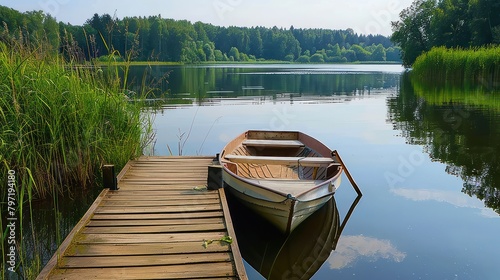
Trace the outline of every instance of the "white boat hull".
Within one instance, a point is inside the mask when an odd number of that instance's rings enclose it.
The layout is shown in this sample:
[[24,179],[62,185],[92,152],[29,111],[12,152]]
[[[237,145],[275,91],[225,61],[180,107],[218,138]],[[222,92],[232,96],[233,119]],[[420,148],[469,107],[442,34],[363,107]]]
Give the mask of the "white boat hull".
[[239,177],[224,170],[223,175],[223,180],[227,185],[232,194],[240,200],[244,204],[263,217],[283,232],[288,233],[292,232],[298,225],[332,198],[341,181],[341,175],[330,181],[326,181],[311,193],[308,194],[308,200],[287,196],[273,192],[240,178]]
[[304,220],[330,200],[339,186],[343,169],[329,148],[317,140],[301,132],[287,131],[272,131],[250,130],[243,133],[228,143],[219,155],[219,160],[223,168],[223,180],[235,196],[252,209],[285,233],[290,233]]

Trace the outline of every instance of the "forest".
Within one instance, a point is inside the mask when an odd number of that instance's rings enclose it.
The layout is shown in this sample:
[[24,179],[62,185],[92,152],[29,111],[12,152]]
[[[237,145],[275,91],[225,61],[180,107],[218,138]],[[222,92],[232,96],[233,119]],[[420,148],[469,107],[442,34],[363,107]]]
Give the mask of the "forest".
[[393,33],[390,39],[401,48],[403,64],[408,67],[412,66],[417,57],[435,47],[445,47],[449,49],[459,48],[464,49],[474,49],[482,47],[490,47],[500,44],[500,1],[496,0],[415,0],[412,5],[401,12],[399,20],[392,23]]
[[380,35],[364,35],[355,33],[352,29],[342,30],[289,28],[245,27],[222,27],[200,22],[192,23],[186,20],[163,19],[161,15],[144,17],[126,17],[122,19],[106,14],[95,14],[81,26],[60,22],[50,15],[40,11],[22,12],[0,5],[0,39],[4,41],[13,39],[34,44],[41,42],[49,42],[43,46],[64,54],[67,58],[81,62],[93,59],[102,59],[110,56],[131,61],[162,61],[189,63],[224,61],[258,61],[267,60],[306,63],[331,63],[364,61],[385,62],[400,62],[400,48],[395,46],[388,37]]

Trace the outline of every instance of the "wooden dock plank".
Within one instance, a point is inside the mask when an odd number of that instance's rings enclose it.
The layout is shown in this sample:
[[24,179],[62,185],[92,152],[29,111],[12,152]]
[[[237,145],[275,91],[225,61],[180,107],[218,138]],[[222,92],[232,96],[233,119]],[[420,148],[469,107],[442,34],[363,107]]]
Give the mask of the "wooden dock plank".
[[213,263],[218,262],[227,262],[231,261],[231,254],[228,252],[213,252],[210,254],[177,254],[165,255],[157,254],[159,255],[136,256],[120,256],[120,258],[113,256],[109,256],[77,257],[67,256],[59,265],[60,268],[95,268],[118,267],[150,266],[165,265],[191,264],[198,263],[205,263],[209,262]]
[[215,242],[206,247],[198,241],[193,242],[161,243],[124,244],[96,244],[74,245],[71,249],[66,252],[66,256],[113,256],[117,257],[122,256],[145,255],[154,255],[177,254],[181,252],[188,254],[195,253],[230,252],[230,247],[223,243]]
[[136,213],[162,213],[185,212],[213,211],[220,210],[220,206],[218,205],[206,204],[208,205],[191,205],[187,206],[183,205],[170,206],[166,206],[136,207],[125,207],[121,208],[113,207],[102,206],[95,210],[95,213],[104,214],[123,214],[127,213],[131,214]]
[[[210,191],[206,188],[208,166],[213,160],[209,157],[142,157],[129,162],[117,176],[119,191],[104,190],[63,243],[44,269],[37,279],[247,279],[226,204],[224,190]],[[227,236],[232,236],[233,244],[228,244],[220,240]],[[207,245],[207,240],[216,241]]]
[[107,201],[116,201],[120,200],[129,201],[133,200],[134,201],[156,201],[173,200],[177,201],[184,200],[191,200],[195,199],[199,200],[212,199],[217,199],[219,196],[215,193],[209,193],[207,194],[203,194],[196,197],[194,194],[188,194],[178,195],[178,194],[150,196],[146,195],[130,195],[126,194],[118,195],[120,194],[114,195],[109,195],[104,199]]
[[[154,226],[177,225],[182,226],[189,225],[212,224],[224,224],[224,220],[221,218],[206,218],[202,219],[194,218],[189,219],[161,219],[141,220],[140,224],[144,226],[149,225]],[[92,219],[87,225],[87,227],[96,227],[129,226],[133,226],[138,224],[137,219],[108,219],[102,220],[96,219]]]
[[180,200],[172,200],[170,199],[161,201],[161,200],[150,201],[140,200],[131,200],[127,201],[123,200],[110,200],[104,199],[100,206],[113,207],[137,207],[160,206],[170,206],[193,205],[201,205],[199,204],[209,205],[213,204],[218,205],[221,201],[218,199],[202,199]]
[[131,234],[86,234],[82,233],[75,237],[74,241],[77,244],[129,244],[152,243],[168,243],[175,242],[198,241],[202,244],[204,240],[215,240],[223,238],[225,236],[225,232],[196,232],[178,233],[144,234],[135,233]]
[[[169,219],[167,220],[174,219],[189,219],[193,218],[193,213],[166,213],[152,214],[146,213],[148,214],[95,214],[92,218],[92,220],[108,220],[112,219],[119,220],[124,220],[133,219],[138,220]],[[196,218],[217,217],[221,217],[224,215],[222,211],[212,211],[208,212],[202,212],[196,213]]]
[[151,225],[129,226],[108,226],[92,227],[88,226],[83,229],[80,233],[97,234],[102,234],[125,233],[131,234],[134,233],[165,233],[188,232],[206,231],[210,231],[225,230],[225,224],[220,223],[218,224],[202,224],[168,225]]
[[205,279],[209,277],[213,278],[218,277],[221,279],[228,279],[225,277],[235,277],[234,268],[230,262],[225,262],[221,263],[194,264],[182,265],[155,266],[137,267],[124,267],[102,268],[57,269],[52,275],[50,279],[58,280],[59,279],[100,279],[104,280],[115,279],[125,279],[123,280],[133,279],[194,279],[198,278]]

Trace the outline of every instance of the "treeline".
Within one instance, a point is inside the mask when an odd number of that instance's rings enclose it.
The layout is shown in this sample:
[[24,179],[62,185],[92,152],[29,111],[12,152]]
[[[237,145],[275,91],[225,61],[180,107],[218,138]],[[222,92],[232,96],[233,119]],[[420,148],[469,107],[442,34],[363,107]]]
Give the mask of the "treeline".
[[40,11],[22,13],[0,5],[0,19],[3,23],[0,29],[3,38],[7,37],[36,43],[45,39],[53,49],[63,53],[73,59],[86,60],[114,55],[131,60],[144,61],[169,61],[191,63],[210,61],[242,61],[273,60],[303,62],[344,62],[367,61],[400,61],[400,49],[394,46],[388,37],[380,35],[362,35],[354,33],[353,29],[341,30],[317,29],[301,29],[292,27],[288,29],[259,27],[222,27],[200,22],[192,23],[185,20],[164,19],[160,16],[115,18],[107,14],[100,15],[94,14],[82,27],[55,21],[56,19]]
[[410,7],[402,11],[400,15],[400,20],[392,23],[393,31],[391,40],[402,49],[402,59],[405,66],[412,66],[418,56],[434,47],[461,48],[476,48],[500,43],[500,1],[496,0],[416,0]]

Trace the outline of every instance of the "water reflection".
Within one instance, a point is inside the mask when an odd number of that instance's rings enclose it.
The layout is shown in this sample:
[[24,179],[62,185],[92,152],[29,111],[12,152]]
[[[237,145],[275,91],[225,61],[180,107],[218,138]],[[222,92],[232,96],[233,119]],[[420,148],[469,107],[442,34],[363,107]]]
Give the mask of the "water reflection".
[[[291,234],[285,235],[252,211],[239,203],[237,199],[228,193],[228,199],[231,213],[243,258],[266,279],[310,279],[331,256],[332,250],[336,250],[337,245],[342,232],[361,197],[356,198],[342,221],[341,221],[334,197],[319,210],[313,214],[296,228]],[[345,259],[340,255],[339,260]]]
[[476,209],[480,210],[480,214],[486,217],[495,218],[500,218],[492,209],[484,207],[483,203],[475,198],[470,197],[453,191],[447,191],[427,189],[416,189],[396,188],[391,190],[391,192],[399,196],[415,201],[431,201],[442,202],[450,204],[457,207],[464,208],[469,208]]
[[341,269],[352,266],[358,259],[365,258],[372,262],[374,262],[380,259],[387,259],[398,263],[403,261],[406,257],[406,253],[399,251],[389,240],[385,240],[359,235],[355,236],[343,236],[336,250],[331,255],[328,261],[331,269]]
[[444,88],[428,87],[412,80],[406,74],[402,80],[401,94],[388,100],[389,114],[389,119],[394,125],[395,129],[400,130],[402,134],[410,144],[422,145],[426,153],[430,155],[431,159],[447,164],[446,172],[459,177],[464,181],[462,192],[470,196],[474,196],[483,201],[486,206],[500,214],[500,125],[500,100],[495,92],[488,92],[483,89],[467,90],[451,87]]
[[[19,216],[20,224],[22,221],[22,236],[18,242],[19,249],[22,249],[24,254],[19,256],[18,262],[19,266],[14,273],[5,273],[6,279],[34,279],[40,271],[50,259],[65,238],[85,213],[99,193],[100,189],[96,188],[90,191],[72,193],[70,198],[57,197],[52,200],[34,201],[31,203],[32,209],[26,204],[23,208],[23,214]],[[4,246],[7,246],[7,240],[4,240]],[[2,215],[3,219],[8,215]],[[6,224],[4,219],[3,225]]]
[[208,99],[218,98],[247,97],[269,97],[275,99],[285,96],[289,98],[315,95],[320,96],[348,95],[357,94],[370,94],[372,90],[393,87],[398,84],[401,65],[387,65],[383,67],[372,65],[318,65],[313,67],[305,65],[206,65],[198,67],[180,66],[175,67],[157,66],[145,67],[141,66],[131,67],[129,74],[129,80],[130,90],[140,92],[143,84],[150,85],[156,89],[154,101],[159,99],[170,104],[201,104]]

